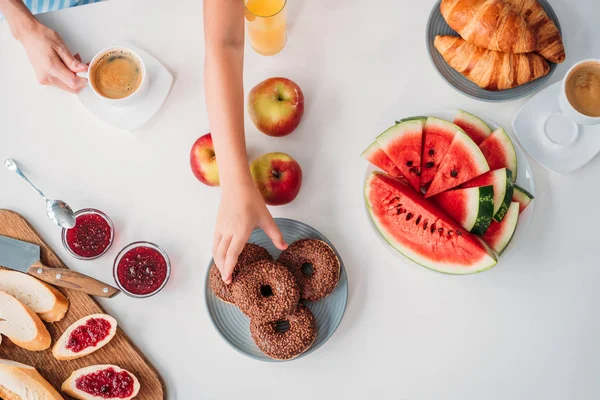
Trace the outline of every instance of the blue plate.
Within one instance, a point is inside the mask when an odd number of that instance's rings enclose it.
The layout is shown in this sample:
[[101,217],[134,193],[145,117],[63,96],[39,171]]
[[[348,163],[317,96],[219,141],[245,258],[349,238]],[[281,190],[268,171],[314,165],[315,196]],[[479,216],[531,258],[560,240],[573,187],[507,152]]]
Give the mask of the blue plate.
[[[436,49],[434,45],[434,40],[437,35],[448,35],[459,36],[457,32],[451,29],[446,22],[440,12],[440,0],[435,5],[430,14],[426,30],[426,40],[428,52],[433,63],[437,70],[447,82],[457,90],[469,97],[490,102],[500,102],[514,100],[528,95],[542,88],[556,69],[556,64],[549,62],[550,68],[549,73],[545,76],[536,80],[514,88],[498,91],[490,91],[481,88],[448,65],[441,55]],[[562,35],[562,31],[557,17],[549,3],[545,0],[537,0],[554,22]]]
[[[337,286],[329,296],[316,302],[304,302],[315,316],[318,333],[314,344],[304,353],[294,359],[294,360],[312,353],[324,344],[333,334],[341,322],[345,311],[348,297],[348,281],[343,262],[341,258],[330,241],[314,228],[295,220],[276,218],[275,221],[288,244],[301,239],[310,238],[322,240],[330,245],[340,260],[340,279]],[[252,339],[249,328],[250,320],[235,306],[224,302],[217,298],[210,287],[208,273],[213,262],[212,258],[207,267],[207,274],[205,288],[205,296],[207,308],[212,322],[218,332],[229,345],[239,352],[256,360],[272,362],[283,362],[278,360],[274,360],[262,353]],[[280,252],[261,229],[255,229],[250,237],[249,242],[259,245],[267,249],[276,260]]]

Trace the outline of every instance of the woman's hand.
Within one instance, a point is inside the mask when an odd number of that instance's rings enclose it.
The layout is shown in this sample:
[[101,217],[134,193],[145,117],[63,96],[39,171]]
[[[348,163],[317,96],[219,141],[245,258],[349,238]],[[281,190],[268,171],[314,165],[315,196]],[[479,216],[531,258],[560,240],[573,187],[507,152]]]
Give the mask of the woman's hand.
[[262,228],[278,249],[285,250],[287,245],[265,204],[263,199],[250,178],[249,182],[223,188],[216,224],[213,247],[213,256],[217,267],[221,273],[223,279],[228,285],[232,280],[232,273],[239,255],[251,234],[252,230],[258,227]]
[[30,24],[27,29],[21,31],[17,37],[21,42],[34,69],[38,80],[40,84],[53,86],[72,93],[77,93],[83,89],[87,84],[87,80],[83,78],[76,76],[76,72],[84,72],[89,68],[77,59],[68,49],[61,37],[54,31],[39,23]]

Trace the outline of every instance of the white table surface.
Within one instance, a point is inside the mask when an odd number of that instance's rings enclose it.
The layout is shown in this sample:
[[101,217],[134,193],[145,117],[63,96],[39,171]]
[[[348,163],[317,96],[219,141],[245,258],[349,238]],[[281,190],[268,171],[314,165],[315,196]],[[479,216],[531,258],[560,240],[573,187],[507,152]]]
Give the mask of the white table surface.
[[[260,399],[274,395],[287,399],[379,398],[414,399],[593,399],[600,397],[600,344],[598,236],[599,158],[567,177],[552,173],[532,162],[537,186],[536,208],[528,239],[490,271],[476,276],[454,277],[436,273],[398,258],[375,233],[364,210],[362,190],[366,166],[359,153],[396,118],[442,109],[461,107],[510,127],[512,117],[525,100],[496,104],[474,101],[452,90],[435,71],[425,50],[425,24],[434,1],[380,0],[375,3],[355,0],[289,1],[289,42],[281,54],[268,58],[246,51],[245,90],[269,76],[282,75],[297,81],[306,95],[306,112],[299,129],[289,137],[277,139],[264,136],[246,119],[249,152],[252,157],[271,151],[289,152],[304,168],[304,185],[297,200],[290,205],[271,209],[274,215],[302,220],[323,232],[337,247],[347,266],[350,285],[349,307],[340,328],[326,345],[306,358],[287,363],[261,363],[238,354],[223,341],[212,326],[204,305],[204,283],[220,190],[198,184],[189,168],[189,149],[196,138],[209,131],[203,92],[203,56],[202,3],[197,1],[115,0],[45,15],[40,19],[61,33],[72,49],[88,59],[99,49],[116,40],[129,40],[158,57],[175,75],[175,84],[163,108],[150,122],[130,135],[103,125],[82,108],[75,97],[37,84],[21,45],[13,39],[5,22],[0,25],[0,159],[13,156],[50,197],[66,200],[75,208],[96,207],[113,217],[117,232],[114,247],[100,260],[85,263],[71,258],[60,244],[60,230],[45,218],[43,203],[32,190],[8,171],[0,170],[0,208],[11,208],[28,218],[69,267],[112,282],[112,261],[121,247],[134,240],[156,241],[168,251],[173,263],[172,279],[162,294],[142,301],[122,296],[101,302],[165,377],[170,399]],[[568,58],[551,79],[554,83],[578,60],[600,55],[599,27],[600,13],[595,0],[551,0],[562,22]]]

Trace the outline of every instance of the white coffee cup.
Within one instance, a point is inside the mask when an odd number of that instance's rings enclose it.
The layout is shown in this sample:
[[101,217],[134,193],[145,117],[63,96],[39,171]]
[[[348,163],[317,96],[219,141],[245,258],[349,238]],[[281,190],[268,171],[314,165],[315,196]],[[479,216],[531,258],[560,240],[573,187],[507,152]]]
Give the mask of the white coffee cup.
[[[87,72],[83,72],[77,73],[77,76],[84,78],[88,80],[88,85],[95,94],[104,101],[114,106],[125,106],[133,103],[143,96],[148,84],[148,78],[145,63],[138,53],[129,48],[121,46],[111,46],[100,51],[94,56],[90,62],[89,67]],[[95,66],[106,57],[110,57],[116,53],[127,53],[135,58],[141,70],[142,79],[138,88],[126,97],[117,99],[110,98],[103,95],[95,88],[90,79],[90,74],[93,75]]]
[[560,91],[558,102],[562,112],[566,117],[577,124],[586,125],[595,125],[600,124],[600,117],[593,117],[581,113],[571,105],[566,94],[566,88],[567,82],[573,71],[581,65],[585,63],[600,63],[600,59],[589,59],[578,62],[570,68],[561,82]]

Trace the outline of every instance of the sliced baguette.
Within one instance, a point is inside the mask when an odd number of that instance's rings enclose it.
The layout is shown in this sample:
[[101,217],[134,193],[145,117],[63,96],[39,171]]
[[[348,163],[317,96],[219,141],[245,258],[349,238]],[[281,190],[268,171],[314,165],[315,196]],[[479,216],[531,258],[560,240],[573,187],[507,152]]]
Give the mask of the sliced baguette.
[[0,333],[6,336],[15,344],[20,347],[33,351],[40,351],[48,349],[51,344],[51,338],[49,333],[44,324],[36,313],[12,296],[0,290]]
[[[61,389],[64,393],[78,400],[108,400],[112,399],[129,400],[135,397],[138,393],[140,388],[140,384],[137,378],[132,373],[117,366],[108,364],[104,365],[94,365],[74,371],[68,379],[62,384]],[[133,380],[133,390],[130,396],[126,397],[104,397],[104,395],[99,396],[82,391],[77,386],[77,380],[81,377],[101,371],[111,368],[117,373],[126,372]],[[113,384],[118,385],[118,380],[113,380]]]
[[[105,314],[92,314],[77,321],[67,328],[67,329],[56,342],[52,350],[52,353],[57,360],[71,360],[86,356],[98,350],[110,342],[111,339],[115,336],[117,328],[117,321],[109,315]],[[73,351],[67,347],[71,335],[75,329],[86,324],[91,319],[102,319],[106,320],[110,323],[110,327],[108,335],[96,345],[85,348],[78,352]]]
[[16,271],[0,270],[0,291],[3,291],[11,295],[37,313],[43,321],[50,322],[56,322],[61,320],[67,312],[69,304],[67,298],[59,291],[53,287],[29,275]]
[[38,372],[34,367],[5,359],[0,359],[0,398],[6,400],[62,400],[63,398]]

